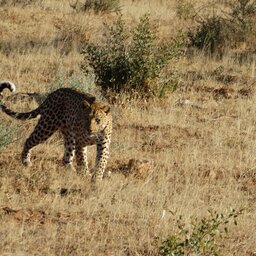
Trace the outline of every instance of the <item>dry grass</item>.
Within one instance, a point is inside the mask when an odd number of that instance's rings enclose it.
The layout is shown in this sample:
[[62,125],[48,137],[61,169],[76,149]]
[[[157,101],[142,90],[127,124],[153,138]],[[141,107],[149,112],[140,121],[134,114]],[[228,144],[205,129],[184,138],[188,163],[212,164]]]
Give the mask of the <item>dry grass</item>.
[[[252,85],[255,84],[255,66],[249,62],[239,65],[228,55],[219,61],[199,56],[181,59],[171,67],[179,70],[183,78],[183,87],[164,100],[151,102],[131,101],[113,106],[114,120],[113,140],[108,170],[112,172],[112,176],[103,180],[102,184],[95,189],[84,176],[69,172],[60,164],[63,148],[61,138],[57,135],[33,150],[33,166],[27,170],[20,165],[19,156],[24,140],[32,129],[36,121],[25,122],[19,131],[23,138],[0,151],[0,255],[158,255],[158,248],[167,235],[176,232],[175,219],[181,214],[188,226],[191,219],[205,217],[209,208],[224,214],[229,208],[246,208],[245,212],[238,220],[238,226],[229,225],[229,232],[220,242],[224,244],[223,255],[256,255],[256,181],[255,158],[256,138],[255,134],[256,112],[256,95]],[[69,8],[68,1],[48,1],[44,0],[42,6],[28,6],[24,10],[18,7],[0,7],[1,20],[0,24],[1,42],[1,80],[8,79],[16,83],[19,92],[45,92],[61,75],[63,80],[80,74],[80,66],[82,59],[78,52],[80,38],[90,38],[95,40],[102,35],[102,21],[112,19],[114,14],[97,16],[92,14],[76,13]],[[182,25],[176,20],[173,8],[175,1],[142,1],[122,1],[123,16],[132,26],[145,11],[150,11],[154,19],[159,21],[160,35],[168,37]],[[152,165],[148,172],[139,177],[127,175],[129,159],[148,160]],[[25,101],[11,104],[13,109],[26,110],[35,107],[36,103]],[[9,124],[18,123],[1,114],[0,120]],[[93,164],[94,153],[92,149],[89,165]]]

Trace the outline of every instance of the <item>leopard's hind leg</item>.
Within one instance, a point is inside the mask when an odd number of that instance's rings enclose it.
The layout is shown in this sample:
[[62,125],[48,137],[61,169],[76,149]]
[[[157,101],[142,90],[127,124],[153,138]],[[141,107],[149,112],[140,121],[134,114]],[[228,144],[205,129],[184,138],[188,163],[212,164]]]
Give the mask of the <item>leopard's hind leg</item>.
[[38,123],[34,129],[34,130],[26,141],[21,155],[21,160],[23,164],[23,165],[27,166],[31,164],[30,163],[31,149],[37,145],[47,140],[58,128],[57,124],[50,123],[46,123],[42,117],[41,117],[38,122]]
[[69,132],[63,132],[64,138],[64,147],[65,149],[63,158],[63,162],[69,169],[74,170],[75,170],[74,166],[73,165],[73,160],[75,153],[75,137],[73,133]]

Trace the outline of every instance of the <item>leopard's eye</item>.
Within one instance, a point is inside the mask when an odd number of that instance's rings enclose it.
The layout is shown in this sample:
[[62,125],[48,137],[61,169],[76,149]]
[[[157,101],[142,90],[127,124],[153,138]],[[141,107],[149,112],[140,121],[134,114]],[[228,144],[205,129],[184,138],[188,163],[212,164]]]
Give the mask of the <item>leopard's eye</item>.
[[100,119],[98,118],[95,119],[95,120],[98,125],[100,123]]

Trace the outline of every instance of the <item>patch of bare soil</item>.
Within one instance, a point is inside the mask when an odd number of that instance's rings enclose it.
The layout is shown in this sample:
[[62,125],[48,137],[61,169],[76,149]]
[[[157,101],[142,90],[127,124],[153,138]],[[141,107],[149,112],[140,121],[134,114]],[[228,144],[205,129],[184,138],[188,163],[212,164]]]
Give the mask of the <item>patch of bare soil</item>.
[[6,219],[10,218],[15,220],[19,222],[30,222],[28,223],[35,222],[40,224],[51,223],[66,223],[69,221],[74,221],[80,218],[82,218],[82,213],[63,213],[59,212],[54,214],[49,213],[43,210],[22,209],[13,209],[9,207],[2,207],[0,210],[0,214],[3,219]]
[[[160,150],[166,148],[171,148],[173,144],[173,140],[174,141],[180,138],[184,139],[193,138],[200,138],[201,134],[199,130],[197,129],[172,125],[142,125],[138,124],[126,125],[121,125],[117,124],[117,129],[126,130],[133,130],[136,132],[140,133],[143,139],[142,147],[143,151],[147,149],[147,147],[153,148],[157,150]],[[158,141],[157,136],[154,139],[152,136],[148,136],[151,134],[159,134],[161,138],[161,140],[162,141]],[[163,138],[169,138],[167,139],[162,139]]]
[[139,179],[144,179],[150,175],[154,170],[154,168],[153,170],[154,164],[152,160],[143,159],[131,159],[127,162],[117,161],[112,167],[108,168],[109,171],[115,173],[120,173],[127,177],[131,175]]

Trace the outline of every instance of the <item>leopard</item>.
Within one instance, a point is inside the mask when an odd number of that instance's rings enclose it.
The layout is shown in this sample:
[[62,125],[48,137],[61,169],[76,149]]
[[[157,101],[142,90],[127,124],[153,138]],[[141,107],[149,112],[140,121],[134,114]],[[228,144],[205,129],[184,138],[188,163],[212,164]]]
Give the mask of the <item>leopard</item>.
[[[49,94],[43,102],[38,107],[31,111],[22,113],[14,111],[7,107],[4,103],[0,103],[1,110],[7,115],[19,120],[26,120],[35,118],[39,115],[41,115],[34,129],[30,135],[26,140],[21,155],[21,161],[24,166],[31,166],[31,152],[32,148],[45,141],[57,131],[63,135],[64,145],[64,153],[62,161],[69,169],[76,170],[73,163],[74,156],[75,157],[77,168],[82,169],[84,174],[91,176],[91,181],[101,181],[103,177],[109,157],[112,131],[112,113],[109,104],[97,99],[93,95],[71,88],[59,88]],[[90,172],[88,167],[87,152],[87,146],[96,145],[96,159],[94,168]],[[15,91],[15,85],[9,81],[5,81],[0,84],[0,92],[7,88],[11,91]]]

